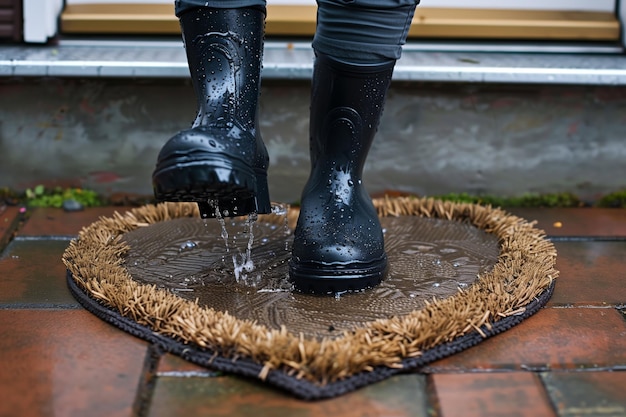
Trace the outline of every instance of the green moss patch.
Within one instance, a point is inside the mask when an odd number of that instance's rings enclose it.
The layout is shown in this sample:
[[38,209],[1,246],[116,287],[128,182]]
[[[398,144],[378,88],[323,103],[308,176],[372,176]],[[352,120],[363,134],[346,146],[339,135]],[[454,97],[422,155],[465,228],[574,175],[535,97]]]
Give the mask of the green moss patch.
[[42,185],[38,185],[32,189],[25,190],[26,205],[33,207],[47,207],[62,208],[64,201],[73,200],[85,207],[91,207],[102,206],[104,202],[102,198],[95,191],[78,188],[63,188],[57,187],[50,189],[46,188]]

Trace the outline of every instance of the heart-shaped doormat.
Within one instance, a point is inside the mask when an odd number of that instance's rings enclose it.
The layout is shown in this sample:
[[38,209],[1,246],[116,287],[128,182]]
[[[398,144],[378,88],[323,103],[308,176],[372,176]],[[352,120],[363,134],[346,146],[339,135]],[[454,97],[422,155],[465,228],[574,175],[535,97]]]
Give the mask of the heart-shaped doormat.
[[101,318],[172,353],[210,369],[257,378],[306,400],[333,397],[401,372],[416,369],[432,361],[457,353],[517,324],[540,309],[548,301],[554,287],[556,254],[553,244],[533,224],[494,207],[407,197],[374,200],[383,225],[389,262],[388,276],[378,287],[360,292],[323,297],[294,293],[287,276],[287,260],[298,209],[285,207],[255,220],[228,219],[223,226],[215,219],[201,219],[195,203],[168,203],[144,206],[109,218],[102,218],[84,229],[63,254],[71,292],[85,308]]

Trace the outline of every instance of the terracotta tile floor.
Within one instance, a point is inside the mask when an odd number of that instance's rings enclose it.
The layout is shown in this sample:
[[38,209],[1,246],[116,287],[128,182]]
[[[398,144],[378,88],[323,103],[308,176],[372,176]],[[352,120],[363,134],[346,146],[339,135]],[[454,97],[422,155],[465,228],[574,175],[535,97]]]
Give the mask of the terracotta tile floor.
[[65,271],[60,258],[71,237],[100,216],[109,215],[121,208],[103,208],[74,213],[39,208],[24,215],[15,207],[0,207],[0,416],[168,416],[191,415],[242,416],[444,416],[626,416],[626,232],[626,210],[574,209],[512,209],[515,214],[534,221],[554,240],[559,253],[557,268],[561,271],[554,295],[547,307],[518,326],[453,357],[430,364],[419,373],[404,374],[333,400],[310,403],[300,401],[255,382],[211,372],[170,355],[161,355],[144,342],[102,322],[81,308],[65,288]]

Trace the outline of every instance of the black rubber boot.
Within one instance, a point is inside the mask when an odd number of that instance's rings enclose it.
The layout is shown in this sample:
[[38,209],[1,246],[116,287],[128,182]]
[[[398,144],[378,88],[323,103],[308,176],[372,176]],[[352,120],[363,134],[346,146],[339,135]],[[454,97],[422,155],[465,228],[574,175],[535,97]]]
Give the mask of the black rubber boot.
[[292,256],[289,267],[290,277],[297,290],[308,293],[329,294],[347,291],[358,291],[378,284],[386,274],[387,264],[382,230],[375,208],[362,183],[363,166],[378,126],[386,93],[390,83],[395,61],[374,65],[347,64],[318,53],[315,63],[312,87],[310,131],[311,173],[302,195],[300,214],[295,232]]
[[228,217],[244,215],[254,212],[267,213],[271,211],[267,182],[268,155],[258,129],[257,114],[262,56],[265,12],[260,8],[217,9],[197,8],[179,16],[194,90],[198,100],[198,114],[191,128],[180,132],[169,140],[160,151],[152,178],[155,197],[161,201],[189,201],[198,203],[203,217],[213,217],[217,215],[215,207],[219,207],[221,216]]

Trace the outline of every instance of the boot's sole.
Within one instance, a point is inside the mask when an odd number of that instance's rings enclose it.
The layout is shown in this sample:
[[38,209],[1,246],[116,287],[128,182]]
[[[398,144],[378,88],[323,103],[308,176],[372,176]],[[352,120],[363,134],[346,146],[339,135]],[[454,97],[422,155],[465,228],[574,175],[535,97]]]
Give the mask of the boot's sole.
[[217,208],[221,217],[232,217],[246,215],[252,213],[266,214],[271,212],[266,172],[254,170],[244,163],[235,159],[217,155],[211,155],[204,158],[183,162],[174,161],[157,168],[153,174],[153,185],[155,197],[159,201],[188,202],[197,202],[203,218],[218,217]]
[[309,262],[297,262],[292,259],[289,265],[289,272],[290,278],[296,290],[303,293],[319,295],[329,295],[346,292],[355,292],[374,287],[382,281],[387,271],[387,259],[385,255],[384,257],[378,260],[365,264],[339,265],[331,265]]

